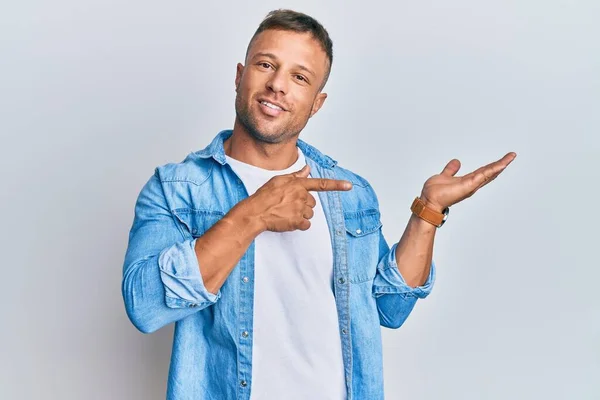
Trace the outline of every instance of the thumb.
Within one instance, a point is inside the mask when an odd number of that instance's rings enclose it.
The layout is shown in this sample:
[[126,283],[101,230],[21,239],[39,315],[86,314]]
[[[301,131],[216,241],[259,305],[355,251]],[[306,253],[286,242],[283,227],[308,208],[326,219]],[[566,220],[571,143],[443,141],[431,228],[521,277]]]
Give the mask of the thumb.
[[461,166],[460,160],[454,159],[447,164],[441,173],[441,175],[452,176],[454,176],[459,170]]
[[306,164],[302,169],[292,174],[293,176],[301,178],[306,178],[309,176],[310,172],[310,168],[308,164]]

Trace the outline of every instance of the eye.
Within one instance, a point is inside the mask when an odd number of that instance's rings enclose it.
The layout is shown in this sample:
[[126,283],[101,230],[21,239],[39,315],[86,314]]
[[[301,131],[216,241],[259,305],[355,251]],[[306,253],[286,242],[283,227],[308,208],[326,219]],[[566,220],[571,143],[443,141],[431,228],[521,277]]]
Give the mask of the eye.
[[307,82],[307,80],[304,76],[300,75],[295,75],[295,78],[300,81],[303,82]]
[[258,65],[266,69],[272,68],[271,64],[267,62],[260,62]]

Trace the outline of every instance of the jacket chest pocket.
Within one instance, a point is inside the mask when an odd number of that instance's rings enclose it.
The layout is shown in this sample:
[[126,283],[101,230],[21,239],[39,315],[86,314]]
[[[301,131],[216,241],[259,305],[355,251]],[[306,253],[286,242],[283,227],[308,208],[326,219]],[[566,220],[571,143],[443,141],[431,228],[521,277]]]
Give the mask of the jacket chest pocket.
[[380,231],[382,226],[380,212],[375,209],[370,209],[352,212],[345,212],[344,217],[346,230],[347,246],[347,253],[348,273],[349,281],[353,283],[359,283],[374,279],[379,258]]
[[189,235],[194,238],[200,237],[225,215],[221,211],[203,210],[199,210],[187,208],[182,208],[180,209],[173,210],[173,214],[180,224],[180,228],[185,236]]

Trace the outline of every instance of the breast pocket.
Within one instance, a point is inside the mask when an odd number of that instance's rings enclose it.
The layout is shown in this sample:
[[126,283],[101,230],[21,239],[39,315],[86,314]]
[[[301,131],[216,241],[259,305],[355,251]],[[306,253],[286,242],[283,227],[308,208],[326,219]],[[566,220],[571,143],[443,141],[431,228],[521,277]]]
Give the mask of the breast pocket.
[[379,234],[382,226],[380,212],[375,209],[370,209],[352,212],[345,212],[344,216],[347,235],[347,248],[348,276],[351,283],[360,283],[365,281],[374,279],[379,256]]
[[199,210],[187,208],[173,210],[173,214],[179,222],[184,235],[188,234],[194,238],[200,237],[217,222],[224,216],[224,213],[218,211],[206,210]]

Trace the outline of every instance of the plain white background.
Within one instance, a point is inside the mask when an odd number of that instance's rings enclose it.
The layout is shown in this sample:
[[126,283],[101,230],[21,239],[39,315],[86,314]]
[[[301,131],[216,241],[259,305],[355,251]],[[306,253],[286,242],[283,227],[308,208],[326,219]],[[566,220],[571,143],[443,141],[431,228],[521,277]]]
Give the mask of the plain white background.
[[0,13],[0,97],[2,245],[0,360],[0,398],[5,399],[164,399],[173,327],[146,336],[136,331],[125,315],[120,290],[122,264],[136,196],[157,165],[181,160],[190,152],[203,148],[218,131],[233,126],[235,64],[243,59],[248,41],[267,11],[284,6],[308,13],[323,23],[334,40],[334,61],[325,107],[311,120],[301,137],[371,181],[379,196],[387,241],[398,241],[408,219],[410,203],[426,179],[455,157],[463,162],[463,174],[515,150],[519,157],[496,181],[451,210],[449,221],[436,235],[437,283],[431,296],[420,303],[400,330],[384,330],[386,399],[600,399],[600,301],[598,297],[598,207],[600,172],[600,38],[598,1],[335,1],[221,1],[22,1],[3,4]]

